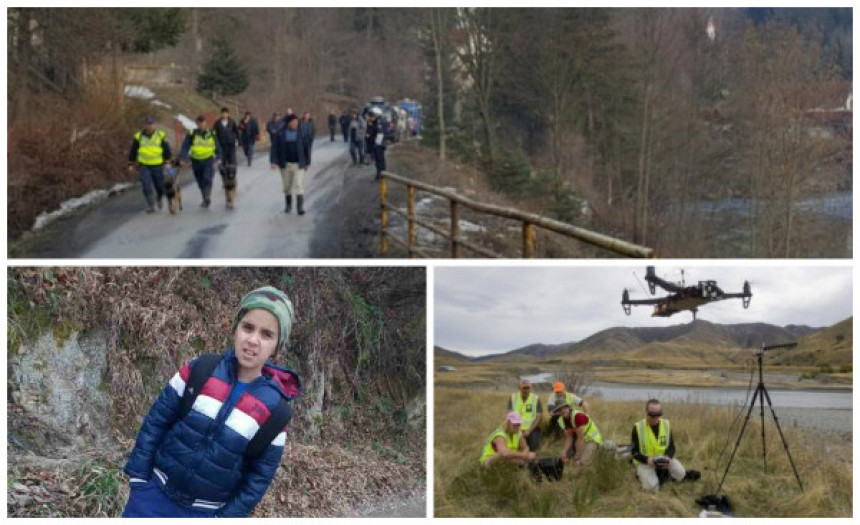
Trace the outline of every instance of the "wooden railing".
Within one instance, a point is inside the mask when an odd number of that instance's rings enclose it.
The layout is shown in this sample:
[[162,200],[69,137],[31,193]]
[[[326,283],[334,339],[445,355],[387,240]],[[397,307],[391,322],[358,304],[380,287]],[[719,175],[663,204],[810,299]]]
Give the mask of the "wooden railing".
[[[460,230],[460,211],[463,207],[494,216],[520,221],[522,225],[522,258],[535,258],[536,229],[541,228],[628,257],[651,258],[656,256],[653,249],[534,214],[490,204],[478,202],[451,191],[384,171],[380,179],[381,215],[381,254],[384,258],[388,253],[388,242],[392,241],[406,249],[410,258],[418,256],[428,258],[434,257],[417,246],[416,226],[423,227],[450,241],[452,259],[461,257],[461,249],[466,248],[484,257],[499,258],[504,256],[472,242],[462,236]],[[450,206],[450,228],[446,229],[418,218],[415,212],[415,198],[418,190],[449,199]],[[407,205],[405,213],[388,201],[388,189],[389,181],[404,185],[407,190]],[[389,211],[407,220],[407,239],[401,239],[389,231]]]

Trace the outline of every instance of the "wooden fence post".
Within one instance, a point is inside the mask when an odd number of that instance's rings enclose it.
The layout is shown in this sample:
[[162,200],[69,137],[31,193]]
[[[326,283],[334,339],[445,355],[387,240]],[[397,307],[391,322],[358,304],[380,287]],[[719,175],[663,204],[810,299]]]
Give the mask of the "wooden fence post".
[[416,243],[415,213],[415,206],[416,188],[412,185],[407,185],[407,199],[408,227],[408,249],[410,258],[413,258],[413,249]]
[[388,247],[387,231],[388,221],[387,198],[387,183],[386,178],[383,174],[380,178],[381,217],[381,254],[383,257],[387,257]]
[[451,223],[450,229],[451,227],[452,258],[459,258],[460,254],[460,249],[458,241],[460,234],[459,215],[458,202],[451,199],[450,203]]
[[535,229],[534,225],[528,222],[523,222],[523,258],[535,258]]

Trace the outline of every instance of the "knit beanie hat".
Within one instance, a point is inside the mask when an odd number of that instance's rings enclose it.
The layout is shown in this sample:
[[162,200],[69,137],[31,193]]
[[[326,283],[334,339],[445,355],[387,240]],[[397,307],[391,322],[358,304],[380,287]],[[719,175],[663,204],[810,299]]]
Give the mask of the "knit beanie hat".
[[255,309],[263,309],[271,313],[277,319],[279,327],[278,341],[275,352],[285,347],[288,341],[294,319],[294,310],[291,300],[281,291],[269,285],[252,291],[243,297],[232,326],[231,333],[235,332],[239,322],[248,311]]

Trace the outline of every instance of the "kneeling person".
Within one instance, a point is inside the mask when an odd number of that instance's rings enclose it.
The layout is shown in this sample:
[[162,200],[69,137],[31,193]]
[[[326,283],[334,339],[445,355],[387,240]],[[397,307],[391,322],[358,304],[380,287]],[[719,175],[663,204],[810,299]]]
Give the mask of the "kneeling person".
[[602,437],[597,426],[591,417],[577,409],[573,409],[567,401],[562,400],[550,408],[554,414],[558,415],[558,424],[566,434],[565,443],[560,456],[562,461],[566,463],[572,458],[576,466],[590,465],[593,454],[602,443]]
[[632,440],[633,460],[636,467],[637,476],[645,490],[658,490],[661,482],[670,477],[679,482],[685,478],[686,472],[682,464],[674,458],[675,446],[671,433],[671,427],[669,421],[661,418],[662,414],[662,407],[659,401],[651,398],[646,404],[646,417],[635,424],[632,433]]
[[499,461],[508,461],[517,464],[521,464],[535,459],[535,453],[530,451],[527,442],[522,436],[521,427],[523,422],[521,416],[515,412],[508,412],[504,426],[496,429],[487,439],[480,460],[481,465],[486,468]]

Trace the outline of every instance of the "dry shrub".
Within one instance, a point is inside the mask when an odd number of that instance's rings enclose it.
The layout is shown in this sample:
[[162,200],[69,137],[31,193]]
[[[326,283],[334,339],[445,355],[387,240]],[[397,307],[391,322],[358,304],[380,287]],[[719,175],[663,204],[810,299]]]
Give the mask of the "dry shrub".
[[[416,141],[398,145],[390,149],[389,172],[444,188],[453,188],[458,193],[476,201],[519,210],[524,212],[547,216],[548,202],[536,192],[530,192],[536,196],[529,198],[513,198],[495,190],[490,185],[488,176],[481,171],[478,166],[455,160],[440,161],[435,150],[424,147]],[[522,257],[522,222],[473,211],[460,205],[460,219],[482,226],[487,230],[461,234],[471,241],[505,257],[514,258]],[[535,251],[537,258],[617,257],[613,253],[556,233],[537,228]],[[406,188],[399,184],[389,184],[389,201],[406,210]],[[450,257],[450,243],[441,237],[431,246],[418,246],[437,257]],[[437,204],[432,221],[447,231],[450,218],[447,200],[443,198],[444,206]],[[464,247],[460,251],[460,256],[465,258],[482,256]],[[600,233],[620,237],[620,231],[611,230]],[[419,191],[416,199],[420,201],[427,193]],[[592,228],[592,225],[576,224],[581,227]],[[399,250],[399,245],[393,245],[392,249]]]
[[123,105],[120,94],[114,92],[104,83],[94,80],[85,91],[67,100],[48,94],[40,94],[38,101],[27,115],[9,123],[8,142],[8,237],[13,239],[32,227],[37,214],[58,208],[61,202],[113,183],[131,180],[124,169],[134,127],[130,122],[138,122],[145,107],[132,101]]
[[[273,360],[296,369],[303,378],[305,393],[296,406],[297,415],[324,389],[324,410],[360,401],[371,406],[380,396],[390,399],[394,409],[404,407],[409,398],[423,391],[425,362],[424,341],[425,282],[423,268],[181,268],[109,267],[103,268],[10,268],[8,279],[22,286],[27,299],[36,307],[50,310],[54,322],[104,330],[108,335],[109,386],[117,422],[128,430],[136,429],[138,416],[142,415],[168,379],[184,362],[203,352],[220,352],[231,342],[228,337],[237,304],[245,293],[258,286],[271,285],[284,289],[295,304],[296,318],[287,351]],[[301,434],[312,421],[296,419],[297,429]],[[365,305],[365,310],[356,310],[355,304]],[[315,384],[324,376],[323,385]]]

